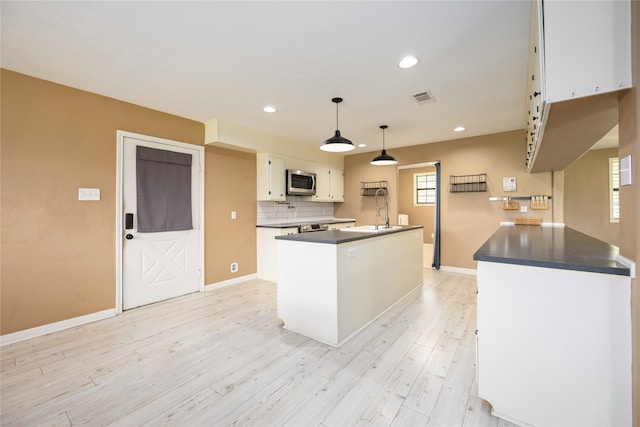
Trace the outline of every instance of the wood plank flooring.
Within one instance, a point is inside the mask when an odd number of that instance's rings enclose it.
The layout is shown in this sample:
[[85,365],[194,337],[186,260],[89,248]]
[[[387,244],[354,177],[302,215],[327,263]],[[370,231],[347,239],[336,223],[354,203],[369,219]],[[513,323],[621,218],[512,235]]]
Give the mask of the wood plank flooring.
[[204,293],[198,293],[128,311],[122,315],[1,348],[0,420],[2,426],[62,426],[81,425],[154,426],[165,425],[190,426],[506,426],[510,424],[490,415],[490,406],[476,396],[475,374],[476,277],[425,268],[423,284],[337,350],[281,328],[276,317],[276,284],[258,279]]

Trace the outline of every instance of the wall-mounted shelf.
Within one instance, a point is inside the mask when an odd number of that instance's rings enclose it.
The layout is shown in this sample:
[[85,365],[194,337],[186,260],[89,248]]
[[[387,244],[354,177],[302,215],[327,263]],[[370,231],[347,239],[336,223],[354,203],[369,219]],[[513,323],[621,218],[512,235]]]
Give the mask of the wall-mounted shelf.
[[388,192],[388,181],[378,181],[366,182],[362,181],[361,184],[361,193],[360,191],[361,196],[375,196],[377,191],[381,189],[384,190],[385,196]]
[[519,210],[520,208],[520,204],[519,200],[514,200],[510,198],[504,198],[502,206],[503,211],[504,210]]
[[531,201],[530,208],[534,210],[548,210],[549,208],[549,202],[550,196],[542,195],[532,195],[531,197]]
[[479,173],[481,174],[467,175],[450,175],[450,193],[471,192],[486,192],[487,177],[487,173]]
[[505,210],[512,210],[519,209],[519,201],[530,201],[530,208],[533,210],[549,210],[549,202],[553,197],[546,195],[531,195],[533,196],[493,197],[488,198],[491,201],[499,201],[503,202],[502,208]]
[[503,201],[507,199],[513,200],[528,201],[535,197],[541,197],[545,198],[546,197],[547,202],[548,201],[552,200],[552,196],[542,195],[535,195],[531,196],[506,196],[490,197],[489,200],[492,201]]

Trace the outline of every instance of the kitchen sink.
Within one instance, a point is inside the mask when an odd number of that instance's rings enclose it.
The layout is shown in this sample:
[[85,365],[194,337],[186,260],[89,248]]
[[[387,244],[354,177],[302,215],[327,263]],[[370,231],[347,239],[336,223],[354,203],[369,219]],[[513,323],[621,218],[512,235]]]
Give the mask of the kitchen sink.
[[386,232],[402,228],[403,226],[397,225],[386,227],[383,225],[362,225],[364,226],[348,227],[339,229],[342,231],[357,232],[362,232],[377,233]]

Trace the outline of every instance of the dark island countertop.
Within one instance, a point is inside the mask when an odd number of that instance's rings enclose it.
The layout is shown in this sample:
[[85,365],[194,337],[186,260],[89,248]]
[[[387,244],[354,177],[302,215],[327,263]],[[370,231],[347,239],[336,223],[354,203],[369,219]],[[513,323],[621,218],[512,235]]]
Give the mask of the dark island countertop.
[[629,276],[631,269],[616,261],[619,251],[618,247],[594,238],[567,227],[546,227],[522,225],[515,226],[501,226],[474,254],[473,259],[477,261],[483,261],[530,266],[582,271],[588,272]]
[[403,226],[388,231],[380,232],[362,232],[352,231],[330,230],[295,234],[289,235],[275,236],[275,240],[283,240],[327,244],[338,244],[377,237],[385,236],[401,232],[412,230],[416,230],[424,228],[422,225],[416,225],[414,226]]
[[329,219],[307,220],[293,221],[295,222],[287,222],[267,224],[259,224],[255,227],[262,228],[291,228],[306,224],[315,224],[319,223],[326,224],[336,224],[343,223],[356,222],[355,218],[333,218]]

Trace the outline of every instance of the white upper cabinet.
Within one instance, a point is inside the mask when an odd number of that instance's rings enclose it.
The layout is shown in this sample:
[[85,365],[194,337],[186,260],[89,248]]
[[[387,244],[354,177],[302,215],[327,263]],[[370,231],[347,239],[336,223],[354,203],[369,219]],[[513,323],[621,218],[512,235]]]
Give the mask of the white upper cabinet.
[[331,201],[331,191],[330,172],[330,168],[326,166],[320,165],[314,165],[314,171],[316,175],[316,194],[312,198],[313,201]]
[[332,168],[330,171],[331,196],[333,202],[344,202],[344,171],[339,169]]
[[285,162],[284,158],[268,153],[258,153],[256,156],[257,176],[257,201],[286,201],[286,181]]
[[626,0],[614,1],[542,1],[543,10],[544,62],[544,99],[548,102],[553,102],[631,87],[631,21],[630,2]]
[[267,152],[256,153],[257,201],[286,201],[286,169],[292,169],[312,172],[316,172],[316,196],[301,196],[301,200],[306,201],[329,202],[344,202],[344,175],[343,170],[332,166],[318,164],[302,159],[297,159]]
[[563,170],[588,150],[617,123],[617,99],[620,91],[631,87],[631,16],[629,0],[606,1],[549,1],[537,0],[532,2],[530,47],[527,86],[528,105],[526,142],[527,146],[527,169],[531,172]]
[[323,165],[314,165],[314,171],[316,174],[316,194],[312,198],[313,201],[324,202],[344,202],[344,181],[343,170],[333,168]]

